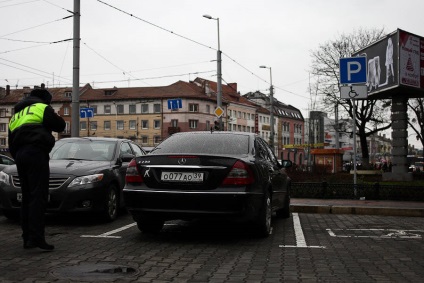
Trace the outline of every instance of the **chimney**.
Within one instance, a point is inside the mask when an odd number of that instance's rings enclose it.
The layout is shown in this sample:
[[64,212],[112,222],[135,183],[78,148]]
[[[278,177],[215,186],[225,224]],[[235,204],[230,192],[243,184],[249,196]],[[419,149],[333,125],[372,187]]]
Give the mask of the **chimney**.
[[3,98],[4,97],[6,92],[4,88],[2,87],[0,87],[0,98]]
[[10,93],[10,85],[6,85],[6,95],[9,95]]

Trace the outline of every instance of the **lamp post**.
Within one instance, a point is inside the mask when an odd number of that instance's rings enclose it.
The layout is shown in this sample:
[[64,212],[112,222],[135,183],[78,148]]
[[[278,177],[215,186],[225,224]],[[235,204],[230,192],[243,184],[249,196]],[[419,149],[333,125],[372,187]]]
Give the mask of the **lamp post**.
[[272,75],[272,71],[271,67],[268,67],[263,65],[259,67],[261,68],[265,68],[269,69],[270,73],[270,105],[271,103],[270,112],[270,128],[271,126],[270,135],[270,145],[274,152],[274,121],[273,102],[273,92]]
[[[217,107],[222,108],[222,80],[221,63],[222,63],[221,59],[220,40],[219,19],[220,18],[214,18],[209,15],[203,15],[204,18],[215,20],[217,21],[218,44],[217,57]],[[223,130],[222,117],[221,115],[218,119],[219,119],[219,130]]]

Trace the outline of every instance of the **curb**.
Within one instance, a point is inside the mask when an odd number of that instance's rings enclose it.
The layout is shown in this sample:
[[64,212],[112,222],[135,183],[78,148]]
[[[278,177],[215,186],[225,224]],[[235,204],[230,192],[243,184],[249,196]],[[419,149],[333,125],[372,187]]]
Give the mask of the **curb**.
[[377,207],[351,206],[324,205],[290,205],[290,212],[311,213],[334,214],[343,214],[366,215],[371,215],[394,216],[420,217],[424,217],[424,209],[420,208],[399,208]]

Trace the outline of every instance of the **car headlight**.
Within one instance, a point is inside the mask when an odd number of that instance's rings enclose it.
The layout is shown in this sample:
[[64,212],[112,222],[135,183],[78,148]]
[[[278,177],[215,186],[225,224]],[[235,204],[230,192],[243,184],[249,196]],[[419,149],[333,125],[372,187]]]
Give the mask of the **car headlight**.
[[10,185],[10,179],[8,174],[2,171],[0,173],[0,182],[7,184],[5,185]]
[[73,180],[69,185],[68,187],[90,184],[98,182],[102,180],[104,176],[103,174],[92,174],[94,175],[90,175],[78,177]]

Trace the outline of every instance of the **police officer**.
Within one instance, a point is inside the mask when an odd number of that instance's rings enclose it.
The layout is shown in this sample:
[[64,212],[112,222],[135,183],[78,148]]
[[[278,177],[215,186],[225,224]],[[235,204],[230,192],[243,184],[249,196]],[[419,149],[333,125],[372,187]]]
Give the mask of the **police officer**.
[[54,246],[46,243],[45,236],[45,212],[48,199],[50,170],[49,165],[49,154],[55,143],[55,139],[51,131],[62,132],[66,127],[65,121],[58,115],[54,111],[50,104],[53,96],[45,89],[34,89],[29,96],[17,103],[14,108],[14,113],[9,124],[9,147],[11,155],[15,160],[21,185],[22,195],[21,218],[22,235],[25,249],[33,248],[37,247],[44,250],[53,250]]

